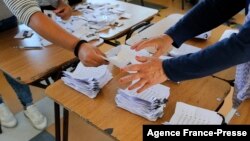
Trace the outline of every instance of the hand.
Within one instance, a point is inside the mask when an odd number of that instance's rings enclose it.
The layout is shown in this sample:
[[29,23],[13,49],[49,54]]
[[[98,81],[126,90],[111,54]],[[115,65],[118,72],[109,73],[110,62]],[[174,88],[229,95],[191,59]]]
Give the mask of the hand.
[[85,66],[92,67],[96,67],[104,64],[108,64],[108,63],[105,59],[104,61],[105,54],[101,52],[98,48],[92,47],[90,44],[86,43],[87,44],[82,44],[79,50],[78,55],[80,60]]
[[152,86],[153,85],[164,82],[165,81],[168,79],[164,72],[162,65],[162,61],[160,59],[153,57],[138,57],[137,55],[136,59],[140,62],[142,62],[142,64],[138,64],[130,65],[122,69],[125,71],[137,71],[137,73],[133,73],[121,78],[120,81],[122,83],[126,83],[134,81],[132,80],[140,80],[129,86],[128,89],[130,90],[138,88],[137,93],[139,93]]
[[130,48],[132,49],[136,49],[134,50],[138,51],[145,48],[150,47],[150,48],[153,47],[156,51],[153,56],[156,57],[158,57],[169,52],[172,48],[172,45],[173,41],[171,37],[167,35],[160,35],[162,36],[155,37],[148,39],[142,41],[137,43]]
[[72,8],[68,5],[64,3],[64,2],[60,0],[58,6],[54,12],[56,15],[60,17],[64,20],[65,20],[69,19],[72,14]]

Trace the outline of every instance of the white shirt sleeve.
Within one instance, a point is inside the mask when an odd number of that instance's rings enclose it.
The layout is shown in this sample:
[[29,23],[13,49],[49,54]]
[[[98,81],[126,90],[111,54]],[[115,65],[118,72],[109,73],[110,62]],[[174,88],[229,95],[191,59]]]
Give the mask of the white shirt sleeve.
[[41,10],[36,0],[4,0],[4,1],[6,5],[10,10],[19,20],[27,25],[28,25],[30,18],[33,14],[39,11],[41,11]]

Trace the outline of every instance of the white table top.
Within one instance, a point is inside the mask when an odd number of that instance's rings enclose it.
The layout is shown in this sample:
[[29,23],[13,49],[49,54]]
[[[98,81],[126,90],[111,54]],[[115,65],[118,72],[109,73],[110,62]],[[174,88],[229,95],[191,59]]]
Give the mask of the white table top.
[[162,34],[168,29],[180,20],[183,16],[182,14],[172,14],[158,22],[146,29],[132,37],[126,41],[126,44],[131,45],[132,45],[137,42],[141,40],[146,38],[150,38],[156,36],[158,36]]

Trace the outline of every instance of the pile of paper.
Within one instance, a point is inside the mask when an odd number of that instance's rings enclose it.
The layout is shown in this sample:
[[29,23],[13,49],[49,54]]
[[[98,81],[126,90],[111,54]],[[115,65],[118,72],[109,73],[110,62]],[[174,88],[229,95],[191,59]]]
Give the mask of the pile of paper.
[[163,116],[165,107],[169,96],[169,88],[163,85],[159,84],[157,84],[146,90],[138,94],[135,89],[131,91],[127,89],[126,90],[120,89],[119,89],[115,99],[117,106],[129,111],[135,114],[143,117],[151,121],[155,121],[159,118]]
[[81,4],[76,6],[75,9],[79,11],[83,14],[82,18],[92,24],[89,25],[94,29],[101,30],[109,28],[111,27],[109,26],[122,26],[123,24],[121,20],[119,19],[124,18],[126,18],[127,19],[131,17],[131,15],[125,12],[125,9],[121,8],[119,4],[103,3],[96,4],[90,3],[84,3],[86,4]]
[[113,78],[111,72],[108,70],[107,65],[103,65],[98,67],[86,67],[81,64],[83,63],[79,63],[74,72],[71,73],[71,72],[64,71],[63,73],[64,77],[62,77],[62,81],[63,80],[65,84],[82,93],[86,95],[91,98],[95,98],[99,92],[101,88],[105,85]]
[[[91,41],[95,40],[99,40],[100,45],[103,41],[104,40],[99,37],[99,32],[109,29],[112,27],[118,27],[123,25],[121,18],[129,19],[132,16],[124,11],[126,10],[119,7],[121,6],[116,4],[116,5],[108,3],[98,4],[84,3],[86,4],[80,4],[75,7],[75,9],[81,12],[81,15],[73,16],[69,17],[71,18],[67,20],[66,21],[61,19],[62,18],[56,16],[54,12],[49,10],[45,10],[44,13],[46,15],[56,22],[58,24],[67,31],[75,36],[88,42]],[[50,42],[45,39],[41,37],[40,41],[42,46],[47,46],[51,44]]]

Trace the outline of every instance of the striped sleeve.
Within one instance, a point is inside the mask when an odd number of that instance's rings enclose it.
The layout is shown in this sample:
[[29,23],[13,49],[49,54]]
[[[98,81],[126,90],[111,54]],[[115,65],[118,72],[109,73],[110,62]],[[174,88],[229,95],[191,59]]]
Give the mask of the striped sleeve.
[[4,0],[4,1],[6,5],[10,10],[19,20],[27,25],[28,25],[30,18],[33,14],[39,11],[41,11],[40,6],[39,8],[38,4],[36,0]]

